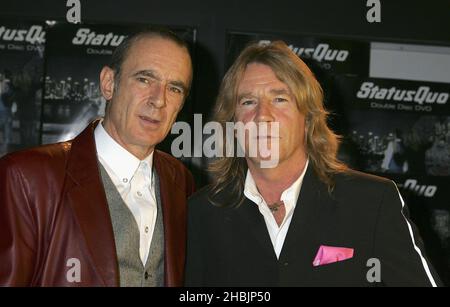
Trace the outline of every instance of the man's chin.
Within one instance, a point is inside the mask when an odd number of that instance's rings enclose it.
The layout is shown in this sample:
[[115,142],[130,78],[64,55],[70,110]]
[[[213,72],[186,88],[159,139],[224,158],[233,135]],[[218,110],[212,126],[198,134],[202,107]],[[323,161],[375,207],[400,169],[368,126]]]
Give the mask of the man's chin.
[[264,156],[259,155],[255,157],[246,157],[246,159],[252,163],[256,167],[265,169],[266,168],[275,168],[278,166],[279,162],[279,157],[278,155],[274,155]]
[[135,140],[134,144],[137,146],[144,148],[149,148],[154,147],[160,143],[163,139],[160,138],[155,136],[149,137],[148,133],[147,135],[143,135],[139,137],[136,137]]

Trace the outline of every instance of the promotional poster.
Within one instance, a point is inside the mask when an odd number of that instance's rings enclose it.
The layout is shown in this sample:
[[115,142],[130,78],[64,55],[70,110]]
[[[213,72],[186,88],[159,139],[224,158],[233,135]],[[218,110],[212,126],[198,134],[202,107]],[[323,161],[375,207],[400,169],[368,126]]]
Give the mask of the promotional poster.
[[338,106],[335,111],[334,122],[338,123],[340,133],[344,136],[341,151],[341,158],[349,164],[352,168],[390,178],[396,182],[416,224],[420,229],[427,247],[440,246],[440,251],[431,248],[427,250],[439,269],[447,275],[441,277],[446,279],[450,270],[450,202],[449,186],[450,166],[450,84],[373,78],[364,78],[340,76],[335,78],[334,89],[331,100],[333,106]]
[[44,24],[27,21],[0,20],[0,157],[9,152],[35,146],[40,143],[41,98],[42,93],[44,46],[46,35]]

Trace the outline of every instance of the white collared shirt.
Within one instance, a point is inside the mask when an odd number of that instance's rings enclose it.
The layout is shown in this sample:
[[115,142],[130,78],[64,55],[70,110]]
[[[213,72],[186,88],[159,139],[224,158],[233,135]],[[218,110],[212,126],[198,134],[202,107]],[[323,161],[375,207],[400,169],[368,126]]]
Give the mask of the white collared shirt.
[[97,152],[99,160],[107,172],[122,198],[125,203],[133,215],[140,233],[140,242],[139,251],[141,260],[144,266],[145,266],[149,252],[157,217],[157,203],[156,201],[152,167],[153,163],[153,152],[143,160],[141,161],[116,142],[105,130],[101,121],[96,127],[94,133]]
[[297,202],[303,181],[309,162],[307,159],[303,172],[293,184],[282,193],[281,198],[285,205],[286,213],[283,221],[279,227],[265,200],[259,192],[252,175],[249,169],[247,172],[244,190],[244,195],[258,206],[260,212],[263,216],[277,257],[279,258],[292,218],[293,213]]

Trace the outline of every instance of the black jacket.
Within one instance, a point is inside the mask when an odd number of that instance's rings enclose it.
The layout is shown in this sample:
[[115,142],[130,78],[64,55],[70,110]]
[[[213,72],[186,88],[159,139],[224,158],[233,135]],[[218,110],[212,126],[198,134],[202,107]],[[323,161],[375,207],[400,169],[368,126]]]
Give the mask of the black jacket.
[[[354,171],[348,171],[335,177],[335,188],[330,196],[325,184],[320,181],[310,165],[306,173],[288,232],[279,259],[277,259],[263,218],[256,204],[246,198],[242,205],[236,209],[213,206],[208,197],[210,188],[205,188],[191,197],[188,207],[188,233],[186,275],[186,286],[402,286],[422,286],[441,285],[439,278],[424,254],[423,244],[414,225],[408,218],[406,207],[403,206],[395,184],[390,180]],[[354,248],[354,255],[351,259],[317,267],[312,265],[320,245]],[[368,282],[367,275],[374,277],[373,271],[374,265],[368,260],[376,257],[380,262],[380,272],[381,282],[375,283]],[[213,199],[219,203],[230,204],[232,192],[227,188]]]

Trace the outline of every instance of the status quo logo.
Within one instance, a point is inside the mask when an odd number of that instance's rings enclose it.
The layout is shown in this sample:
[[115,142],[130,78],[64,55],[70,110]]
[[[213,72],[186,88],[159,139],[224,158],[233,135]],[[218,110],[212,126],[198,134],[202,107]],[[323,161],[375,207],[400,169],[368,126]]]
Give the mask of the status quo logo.
[[[311,58],[319,62],[325,61],[329,61],[344,62],[346,61],[349,55],[349,51],[344,49],[340,50],[331,48],[330,44],[324,43],[319,43],[316,47],[312,48],[308,48],[295,46],[291,44],[289,47],[294,53],[300,57],[307,59]],[[261,45],[267,45],[272,42],[269,40],[260,40],[259,43]]]
[[13,42],[26,42],[32,44],[41,44],[45,42],[45,32],[42,26],[38,25],[33,25],[27,29],[20,29],[8,28],[4,26],[0,26],[0,41]]
[[416,89],[409,90],[405,89],[400,89],[394,86],[387,88],[382,87],[377,85],[373,82],[363,82],[360,87],[359,91],[356,93],[356,97],[362,99],[371,99],[387,101],[391,100],[401,102],[414,102],[421,105],[425,103],[430,104],[436,103],[437,104],[446,104],[449,98],[449,92],[433,92],[429,86],[420,86]]
[[106,46],[117,47],[125,39],[126,35],[117,35],[110,32],[106,34],[97,33],[88,28],[80,28],[71,42],[75,45],[81,45],[102,46]]
[[404,184],[398,184],[399,188],[407,189],[413,192],[417,195],[419,196],[423,196],[429,198],[433,197],[436,194],[437,190],[437,186],[433,185],[427,185],[419,184],[417,180],[415,179],[407,179]]

